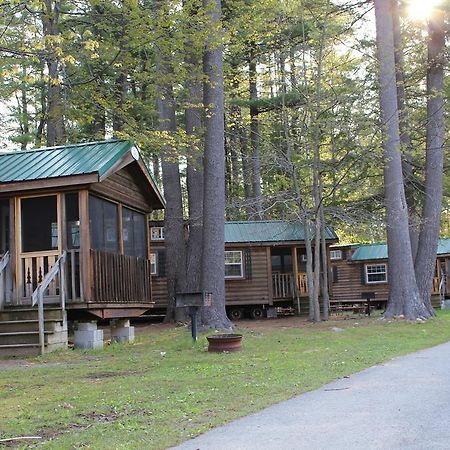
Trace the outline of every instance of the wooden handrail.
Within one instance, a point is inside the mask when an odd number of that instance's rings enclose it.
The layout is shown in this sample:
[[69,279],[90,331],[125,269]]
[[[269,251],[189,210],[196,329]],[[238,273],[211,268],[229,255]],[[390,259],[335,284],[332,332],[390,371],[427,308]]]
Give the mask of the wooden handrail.
[[9,264],[10,260],[10,255],[9,251],[7,251],[0,260],[0,310],[3,309],[4,304],[6,300],[6,270]]
[[44,314],[43,299],[45,291],[59,272],[60,278],[60,298],[63,317],[65,312],[65,299],[66,295],[65,288],[65,270],[66,252],[65,250],[57,260],[51,269],[44,277],[41,283],[32,294],[32,306],[38,305],[39,340],[41,354],[44,354],[45,344],[45,327]]

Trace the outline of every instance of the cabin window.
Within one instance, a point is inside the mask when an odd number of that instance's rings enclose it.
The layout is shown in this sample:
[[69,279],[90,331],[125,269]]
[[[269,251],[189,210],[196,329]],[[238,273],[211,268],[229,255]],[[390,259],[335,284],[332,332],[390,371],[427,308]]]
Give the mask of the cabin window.
[[330,260],[341,260],[342,258],[342,251],[340,250],[331,250],[330,253]]
[[124,207],[122,208],[123,246],[125,255],[146,258],[146,237],[145,218],[144,214],[139,213],[130,209]]
[[6,253],[9,249],[9,238],[10,234],[9,230],[10,224],[10,217],[9,200],[0,200],[0,254]]
[[225,251],[225,278],[243,278],[243,251]]
[[91,236],[91,245],[93,249],[102,250],[110,252],[118,252],[118,216],[117,205],[113,203],[94,196],[90,196],[89,203],[90,224]]
[[44,197],[38,197],[21,199],[21,206],[22,252],[29,252],[50,251],[58,248],[57,200],[57,196],[46,196]]
[[78,193],[70,193],[65,195],[66,222],[67,244],[68,249],[76,249],[80,248],[80,229],[79,210],[79,206]]
[[157,259],[158,261],[157,254],[155,253],[150,253],[150,271],[151,275],[157,275]]
[[150,230],[150,239],[153,241],[159,241],[164,240],[164,227],[151,227]]
[[387,282],[387,264],[374,264],[372,265],[366,265],[365,267],[366,277],[366,281],[368,284],[373,283],[383,283]]

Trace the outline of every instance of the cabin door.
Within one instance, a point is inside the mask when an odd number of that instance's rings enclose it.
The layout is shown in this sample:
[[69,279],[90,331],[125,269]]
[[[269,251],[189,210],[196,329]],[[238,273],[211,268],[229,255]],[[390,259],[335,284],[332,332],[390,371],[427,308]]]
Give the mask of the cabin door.
[[[17,217],[16,221],[18,242],[17,268],[18,296],[20,301],[27,302],[33,292],[42,281],[44,277],[54,264],[62,251],[61,234],[60,207],[60,194],[35,197],[25,197],[17,199]],[[56,282],[50,285],[48,291],[48,300],[56,302],[59,298],[59,289]]]

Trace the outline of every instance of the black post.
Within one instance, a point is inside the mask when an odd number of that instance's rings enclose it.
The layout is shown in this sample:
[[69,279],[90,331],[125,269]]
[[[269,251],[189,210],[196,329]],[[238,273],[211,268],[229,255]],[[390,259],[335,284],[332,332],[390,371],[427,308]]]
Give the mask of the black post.
[[197,321],[196,319],[197,315],[198,307],[194,306],[191,306],[189,309],[189,314],[191,318],[191,330],[192,338],[194,341],[195,343],[197,340]]

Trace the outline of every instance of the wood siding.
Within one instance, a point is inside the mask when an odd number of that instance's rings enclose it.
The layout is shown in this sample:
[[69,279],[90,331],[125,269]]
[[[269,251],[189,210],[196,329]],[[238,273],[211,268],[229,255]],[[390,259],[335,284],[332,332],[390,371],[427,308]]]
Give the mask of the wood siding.
[[91,185],[91,190],[104,196],[122,203],[127,206],[133,207],[141,211],[146,212],[152,211],[152,199],[141,175],[132,164],[113,174],[100,183]]
[[[269,267],[270,261],[266,247],[258,247],[248,248],[227,246],[226,250],[250,251],[251,269],[250,273],[244,266],[244,278],[236,279],[225,279],[226,305],[232,305],[271,304],[271,289],[268,280]],[[152,276],[152,299],[155,303],[155,308],[165,308],[167,305],[167,281],[166,276]],[[159,243],[152,242],[150,251],[158,253],[164,251],[164,247]],[[161,273],[159,267],[157,272]]]
[[157,275],[151,275],[152,285],[152,300],[154,303],[154,308],[166,308],[168,303],[167,284],[167,279],[165,275],[165,270],[161,270],[159,266],[160,259],[159,255],[161,252],[165,252],[164,241],[150,241],[150,253],[156,253],[157,267]]
[[[267,304],[271,304],[270,292],[267,279],[268,275],[270,261],[267,256],[267,252],[265,247],[251,247],[246,251],[250,251],[251,259],[251,274],[247,278],[239,279],[225,279],[226,305],[234,305]],[[245,250],[241,247],[231,247],[227,246],[226,251],[239,250]],[[246,271],[244,267],[244,276],[246,275]]]
[[[369,261],[357,263],[351,263],[346,260],[332,261],[332,290],[330,302],[350,301],[355,300],[361,300],[363,292],[375,292],[375,301],[380,300],[387,301],[389,292],[389,283],[371,283],[367,284],[362,282],[363,278],[361,272],[366,264],[382,264],[386,261]],[[337,275],[337,282],[335,281]]]

